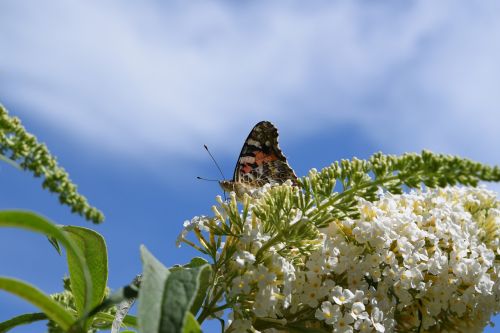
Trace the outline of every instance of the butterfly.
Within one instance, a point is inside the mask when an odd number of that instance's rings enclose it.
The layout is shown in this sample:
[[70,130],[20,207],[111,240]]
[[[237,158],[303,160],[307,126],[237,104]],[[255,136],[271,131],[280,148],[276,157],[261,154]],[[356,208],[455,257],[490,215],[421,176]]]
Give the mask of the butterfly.
[[281,184],[290,179],[293,185],[297,185],[297,177],[287,161],[278,145],[278,130],[270,121],[261,121],[255,125],[245,141],[237,161],[232,180],[224,180],[219,182],[222,189],[228,192],[234,191],[237,197],[241,199],[245,193],[249,194],[268,183],[273,184]]

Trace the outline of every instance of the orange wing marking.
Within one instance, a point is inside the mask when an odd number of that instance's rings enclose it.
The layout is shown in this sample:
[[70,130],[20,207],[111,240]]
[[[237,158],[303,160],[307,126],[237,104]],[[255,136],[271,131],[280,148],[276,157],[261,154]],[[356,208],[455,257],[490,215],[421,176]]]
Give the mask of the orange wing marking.
[[278,159],[278,157],[274,154],[270,154],[268,155],[262,152],[257,152],[255,155],[255,163],[258,165],[260,165],[264,163],[274,161]]
[[246,174],[252,171],[252,167],[248,164],[244,164],[244,165],[241,169],[242,172]]

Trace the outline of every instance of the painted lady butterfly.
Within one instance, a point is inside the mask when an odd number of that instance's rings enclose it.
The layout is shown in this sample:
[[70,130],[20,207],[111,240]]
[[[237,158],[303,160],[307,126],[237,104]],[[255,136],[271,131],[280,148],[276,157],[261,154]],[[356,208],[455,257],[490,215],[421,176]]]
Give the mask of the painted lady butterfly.
[[219,182],[223,190],[228,192],[235,191],[237,198],[242,198],[244,193],[251,194],[252,191],[268,183],[273,184],[281,184],[290,179],[295,186],[297,183],[297,177],[284,156],[278,145],[278,132],[276,127],[271,122],[263,121],[255,125],[245,141],[241,151],[234,172],[232,181],[226,180]]

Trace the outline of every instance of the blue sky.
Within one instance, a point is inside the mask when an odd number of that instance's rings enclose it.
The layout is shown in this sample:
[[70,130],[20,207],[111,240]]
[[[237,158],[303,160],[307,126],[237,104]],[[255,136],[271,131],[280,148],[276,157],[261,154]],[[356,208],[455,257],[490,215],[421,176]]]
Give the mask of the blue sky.
[[[454,154],[492,164],[500,164],[500,150],[495,148],[500,140],[500,93],[500,2],[491,1],[334,1],[290,2],[168,1],[51,1],[5,0],[0,3],[0,101],[15,115],[21,117],[26,127],[46,143],[90,201],[104,211],[107,218],[103,225],[94,228],[107,238],[110,260],[109,286],[119,288],[140,271],[138,248],[143,243],[167,265],[185,262],[197,254],[186,247],[176,249],[174,242],[184,220],[200,214],[208,214],[219,189],[215,183],[196,181],[197,175],[218,179],[218,173],[202,147],[207,144],[229,177],[242,144],[251,127],[260,120],[272,120],[280,130],[280,145],[298,175],[305,175],[310,168],[321,168],[340,158],[367,157],[378,150],[397,154],[425,149]],[[13,230],[0,231],[1,274],[26,279],[47,292],[57,292],[66,269],[64,258],[58,257],[43,237]],[[0,163],[0,208],[30,208],[59,223],[91,226],[58,204],[57,198],[41,190],[40,181]],[[35,309],[24,302],[0,292],[0,320]],[[30,332],[34,329],[21,328],[12,332]]]

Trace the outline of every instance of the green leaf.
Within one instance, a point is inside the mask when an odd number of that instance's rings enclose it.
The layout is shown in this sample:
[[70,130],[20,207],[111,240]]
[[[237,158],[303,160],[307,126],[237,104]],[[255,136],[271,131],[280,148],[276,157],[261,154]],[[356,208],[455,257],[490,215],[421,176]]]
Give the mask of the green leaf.
[[85,297],[88,287],[77,257],[69,251],[67,254],[67,258],[71,284],[71,289],[75,299],[75,303],[79,316],[84,313],[85,306],[92,308],[101,303],[104,298],[108,275],[107,249],[104,239],[99,233],[87,228],[72,226],[66,226],[62,228],[73,241],[83,255],[87,263],[89,270],[92,283],[91,298],[89,304],[85,304]]
[[80,267],[86,287],[84,293],[85,304],[88,308],[90,306],[93,295],[92,290],[92,281],[90,273],[84,257],[80,248],[75,244],[73,240],[69,237],[57,226],[43,217],[34,213],[25,211],[0,211],[0,227],[13,227],[28,230],[46,235],[55,239],[62,244],[75,260],[74,264]]
[[44,320],[48,319],[47,315],[43,313],[28,313],[30,314],[25,314],[17,316],[6,321],[0,323],[0,332],[3,333],[7,332],[11,329],[17,326],[28,324],[29,324],[36,321]]
[[[143,263],[143,278],[139,295],[139,303],[138,318],[140,331],[144,333],[197,332],[192,320],[197,321],[193,318],[189,319],[190,314],[190,310],[196,297],[202,274],[205,270],[209,269],[209,265],[202,265],[194,264],[195,267],[176,267],[170,270],[164,266],[143,246],[141,246],[141,252]],[[189,329],[192,331],[184,331],[184,329]]]
[[191,312],[188,312],[186,318],[185,324],[183,328],[183,333],[201,333],[202,331],[198,322],[194,316]]
[[187,264],[183,266],[186,267],[192,268],[202,266],[208,264],[207,260],[203,259],[205,258],[198,257],[194,257],[196,258],[192,258],[190,262]]
[[184,327],[186,315],[190,314],[190,310],[197,295],[200,284],[200,278],[205,271],[211,272],[208,264],[191,268],[185,268],[172,270],[166,282],[163,297],[163,303],[161,323],[161,332],[178,332]]
[[160,332],[160,323],[162,311],[163,297],[164,290],[167,279],[171,272],[160,262],[143,246],[141,246],[141,255],[143,263],[143,275],[138,300],[138,322],[140,332],[147,333],[145,332],[152,333]]
[[58,253],[60,256],[62,253],[61,248],[57,240],[53,237],[49,237],[51,236],[47,237],[47,238],[49,242],[54,248]]
[[67,330],[76,319],[67,310],[54,300],[35,287],[25,282],[12,278],[4,277],[0,277],[0,289],[4,290],[24,299],[36,306],[46,314],[46,316],[58,324],[63,330]]
[[190,310],[192,314],[196,315],[201,307],[206,296],[206,293],[209,286],[211,274],[212,270],[205,259],[198,257],[192,259],[190,263],[184,266],[188,268],[199,268],[202,266],[206,267],[202,271],[199,277],[199,284],[197,293],[193,300],[193,303]]
[[128,326],[137,327],[137,317],[132,315],[128,315],[124,317],[123,324]]

